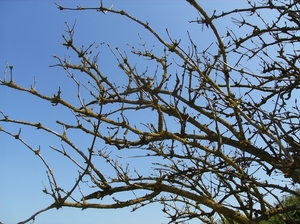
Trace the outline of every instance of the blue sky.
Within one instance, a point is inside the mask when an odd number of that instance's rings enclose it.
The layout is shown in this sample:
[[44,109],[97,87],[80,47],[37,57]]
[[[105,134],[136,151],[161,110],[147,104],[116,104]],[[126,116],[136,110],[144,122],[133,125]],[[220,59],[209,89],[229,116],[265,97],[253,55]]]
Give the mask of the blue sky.
[[[87,46],[93,42],[99,43],[104,42],[114,47],[118,46],[122,50],[131,50],[126,44],[136,45],[140,43],[139,35],[151,45],[153,40],[146,31],[127,19],[117,15],[105,14],[93,11],[59,11],[53,1],[46,0],[42,1],[21,1],[0,0],[0,77],[3,78],[7,63],[14,66],[13,71],[14,82],[22,86],[29,88],[36,78],[37,90],[45,94],[52,95],[58,90],[58,86],[64,86],[62,93],[65,98],[72,98],[76,89],[67,77],[63,69],[49,67],[57,62],[52,55],[66,56],[70,53],[58,42],[62,40],[66,21],[72,25],[76,19],[75,38],[75,43],[79,46],[83,45]],[[39,159],[21,144],[9,136],[0,132],[0,222],[10,224],[26,219],[36,211],[45,207],[53,200],[42,192],[43,183],[48,186],[45,168]],[[210,40],[210,34],[201,32],[201,27],[188,23],[189,20],[194,20],[198,15],[184,0],[142,0],[104,0],[104,4],[108,7],[113,4],[115,9],[123,9],[133,16],[149,23],[162,37],[167,38],[166,27],[174,38],[180,38],[187,39],[186,31],[190,30],[200,43],[205,47],[205,43]],[[35,223],[88,223],[92,224],[101,223],[111,224],[116,223],[166,223],[167,221],[160,209],[160,205],[151,205],[132,213],[130,208],[118,210],[94,210],[90,209],[83,211],[76,209],[65,208],[58,210],[50,210],[38,216]],[[23,119],[36,122],[40,121],[56,130],[61,131],[60,127],[55,123],[56,118],[68,119],[69,112],[64,110],[58,110],[47,103],[29,95],[0,86],[0,110],[11,117],[19,120]],[[59,178],[65,185],[70,180],[69,175],[75,175],[73,170],[69,168],[68,164],[49,149],[49,145],[60,144],[59,140],[29,128],[22,128],[21,137],[36,148],[40,145],[45,155],[52,159],[52,163],[59,171]],[[118,72],[117,64],[107,48],[100,47],[100,64],[105,67],[103,71],[114,75]],[[220,1],[202,0],[201,5],[211,13],[214,9],[223,10],[238,7],[241,1],[233,0],[226,1],[226,5],[220,5]],[[58,0],[57,2],[64,6],[76,7],[77,5],[98,7],[101,1],[74,1]],[[1,124],[5,129],[14,133],[18,133],[19,127],[6,124]],[[224,31],[227,24],[219,24]]]

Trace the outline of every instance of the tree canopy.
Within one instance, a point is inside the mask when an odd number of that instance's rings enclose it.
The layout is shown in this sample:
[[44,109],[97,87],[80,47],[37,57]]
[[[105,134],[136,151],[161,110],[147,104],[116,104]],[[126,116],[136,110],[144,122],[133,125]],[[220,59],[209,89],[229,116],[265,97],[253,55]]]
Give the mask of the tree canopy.
[[[25,223],[35,219],[37,215],[50,209],[68,207],[87,209],[123,208],[131,206],[133,211],[153,203],[160,203],[171,224],[197,219],[204,223],[213,223],[219,220],[224,223],[256,223],[300,210],[300,204],[281,203],[280,193],[286,193],[299,199],[300,195],[296,188],[300,181],[300,112],[297,101],[300,87],[299,54],[299,41],[300,11],[298,1],[290,0],[247,1],[248,7],[209,13],[201,6],[201,1],[185,0],[199,16],[191,21],[203,34],[210,33],[213,38],[203,47],[197,36],[188,31],[185,37],[176,39],[166,30],[167,38],[153,29],[150,22],[140,20],[124,11],[103,4],[93,7],[78,6],[70,8],[57,4],[60,10],[90,11],[90,13],[113,14],[121,20],[128,20],[145,30],[157,42],[154,48],[141,39],[141,44],[127,46],[129,50],[112,47],[109,43],[92,43],[87,46],[78,47],[75,33],[76,25],[67,24],[61,43],[69,53],[71,57],[54,55],[58,63],[51,66],[62,68],[70,79],[70,85],[76,85],[76,92],[73,99],[65,99],[63,94],[66,88],[58,83],[57,90],[53,95],[46,95],[37,90],[35,82],[29,89],[13,81],[13,65],[8,65],[4,77],[0,80],[1,88],[9,88],[31,94],[59,109],[63,108],[69,109],[71,119],[57,120],[63,131],[55,130],[45,125],[43,121],[33,122],[11,117],[2,110],[0,122],[31,127],[55,136],[60,146],[49,147],[73,166],[78,175],[71,186],[62,186],[57,179],[49,162],[42,147],[37,148],[26,143],[22,136],[22,128],[13,133],[0,127],[1,134],[11,135],[13,141],[20,141],[44,163],[47,174],[48,184],[42,191],[53,199],[52,203],[20,223]],[[108,48],[118,64],[120,73],[114,74],[103,74],[103,63],[99,63],[99,53],[102,48]],[[79,135],[89,140],[85,147],[77,147]],[[225,30],[221,21],[230,21]]]

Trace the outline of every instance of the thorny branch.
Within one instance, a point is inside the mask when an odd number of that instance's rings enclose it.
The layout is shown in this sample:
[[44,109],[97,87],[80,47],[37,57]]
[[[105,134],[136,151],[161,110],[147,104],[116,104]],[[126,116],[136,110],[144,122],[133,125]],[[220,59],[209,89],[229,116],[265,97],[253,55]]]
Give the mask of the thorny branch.
[[[29,222],[42,212],[53,208],[74,207],[83,209],[92,208],[119,208],[132,206],[133,211],[148,204],[160,202],[163,206],[162,211],[168,215],[170,222],[182,222],[197,218],[204,223],[211,223],[218,219],[241,223],[257,223],[270,217],[299,209],[299,205],[286,206],[281,203],[275,191],[287,192],[299,198],[299,193],[292,188],[300,182],[300,144],[299,131],[300,121],[297,97],[300,79],[298,49],[300,14],[297,1],[264,1],[260,3],[248,1],[249,8],[237,9],[219,14],[215,11],[211,17],[195,0],[186,0],[201,17],[191,22],[202,25],[204,29],[212,30],[215,40],[201,52],[197,39],[188,33],[189,48],[185,48],[181,41],[174,40],[167,30],[168,40],[164,40],[148,23],[135,18],[124,11],[104,7],[102,1],[100,7],[88,8],[82,6],[67,8],[55,3],[60,10],[93,10],[97,12],[112,13],[128,19],[146,29],[161,45],[161,49],[150,50],[140,36],[142,49],[130,45],[133,57],[129,58],[125,52],[104,43],[78,48],[74,45],[74,26],[65,25],[67,36],[63,35],[63,46],[73,51],[81,61],[77,63],[54,55],[58,62],[55,66],[63,68],[77,87],[78,105],[68,102],[62,95],[63,87],[59,87],[57,93],[52,96],[46,96],[36,90],[36,80],[29,90],[15,83],[12,74],[13,66],[6,65],[10,70],[10,79],[6,81],[6,72],[0,85],[31,94],[56,106],[60,105],[70,110],[76,122],[70,123],[60,120],[56,122],[64,129],[61,134],[45,126],[41,122],[35,123],[11,118],[3,112],[1,121],[36,128],[55,136],[63,142],[62,149],[53,146],[49,147],[75,164],[79,171],[73,186],[68,190],[58,184],[50,167],[42,155],[40,149],[36,150],[21,138],[21,128],[17,135],[0,128],[3,133],[16,138],[42,160],[47,169],[50,191],[45,188],[43,192],[53,197],[54,203],[20,223]],[[98,64],[99,53],[93,51],[106,46],[110,50],[122,72],[121,82],[112,81]],[[236,27],[229,27],[226,34],[220,32],[215,21],[229,17],[237,27],[247,29],[246,35],[236,33]],[[72,137],[72,129],[92,138],[88,151],[78,147]],[[142,72],[133,60],[141,57],[157,64],[153,72],[147,66]],[[150,159],[147,173],[126,161],[132,159]],[[274,10],[278,14],[269,20],[262,16],[262,10]],[[280,204],[279,209],[266,201],[270,196]],[[248,68],[252,62],[260,65],[255,72]],[[107,145],[102,149],[96,150],[96,140]],[[85,74],[87,81],[79,81],[76,73]],[[118,199],[119,195],[129,192],[127,201]],[[113,170],[113,174],[104,172],[100,165]],[[101,203],[103,198],[109,199],[111,203]],[[133,156],[129,156],[132,149],[137,153]],[[291,46],[290,51],[284,50],[287,45]],[[80,196],[75,194],[76,189],[80,191]],[[76,156],[71,154],[70,150],[76,152]]]

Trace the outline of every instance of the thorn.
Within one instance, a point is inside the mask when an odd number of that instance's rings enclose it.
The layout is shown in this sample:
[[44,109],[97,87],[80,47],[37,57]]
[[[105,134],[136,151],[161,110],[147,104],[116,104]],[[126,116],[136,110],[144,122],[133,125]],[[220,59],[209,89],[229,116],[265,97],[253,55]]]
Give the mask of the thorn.
[[39,155],[40,153],[40,145],[38,150],[34,150],[35,155]]
[[10,82],[14,81],[13,80],[12,72],[13,68],[13,66],[9,66],[10,70]]
[[113,3],[108,9],[108,10],[104,10],[103,12],[105,15],[108,11],[109,9],[110,11],[113,7]]
[[36,88],[36,77],[34,77],[34,85],[32,86],[31,84],[31,90],[34,90],[35,92]]
[[21,129],[20,127],[18,134],[13,136],[16,138],[17,139],[21,138],[20,137]]

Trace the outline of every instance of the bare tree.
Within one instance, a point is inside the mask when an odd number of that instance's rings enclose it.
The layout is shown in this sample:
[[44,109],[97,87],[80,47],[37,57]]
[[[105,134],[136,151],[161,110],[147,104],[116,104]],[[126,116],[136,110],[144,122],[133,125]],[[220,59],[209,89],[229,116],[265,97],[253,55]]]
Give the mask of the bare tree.
[[[47,132],[63,142],[61,148],[50,146],[53,150],[77,166],[78,177],[70,189],[60,185],[42,153],[26,143],[19,132],[11,133],[3,129],[0,130],[20,141],[43,161],[47,170],[49,185],[43,191],[54,199],[52,204],[34,214],[22,223],[32,220],[40,213],[53,208],[72,207],[84,209],[91,208],[119,208],[131,206],[134,210],[152,203],[162,203],[162,211],[168,215],[171,224],[197,219],[204,223],[214,223],[218,218],[221,222],[242,223],[256,223],[277,215],[300,209],[300,204],[291,206],[280,204],[276,207],[270,200],[280,203],[278,192],[286,192],[299,198],[300,194],[294,188],[300,181],[300,140],[299,136],[300,114],[297,100],[300,86],[299,55],[299,41],[300,11],[298,1],[286,0],[248,1],[249,7],[208,15],[196,0],[185,0],[200,16],[190,23],[197,23],[203,32],[212,32],[215,39],[206,47],[198,47],[196,39],[187,33],[189,47],[183,46],[180,39],[176,40],[167,32],[169,39],[163,39],[149,24],[138,19],[121,10],[103,6],[92,8],[81,7],[67,8],[57,4],[59,10],[88,10],[115,14],[136,23],[149,32],[161,45],[152,50],[145,44],[130,47],[131,56],[119,49],[107,46],[115,57],[122,72],[123,82],[119,83],[103,72],[98,63],[97,45],[77,48],[74,43],[74,26],[67,26],[62,45],[76,54],[80,60],[76,63],[55,55],[58,62],[55,66],[62,67],[77,86],[77,103],[72,103],[63,98],[61,88],[52,96],[46,96],[36,90],[34,85],[28,89],[15,83],[12,76],[1,80],[1,85],[31,94],[55,106],[60,105],[72,111],[76,122],[57,121],[65,131],[59,133],[45,126],[42,122],[34,123],[11,118],[3,112],[1,121],[33,127]],[[91,137],[90,148],[78,148],[71,136],[72,130]],[[134,60],[141,57],[150,63],[156,62],[155,69],[139,69]],[[220,32],[216,22],[230,17],[233,25],[224,33]],[[96,142],[104,142],[106,146],[100,149],[95,146]],[[87,80],[84,84],[77,77],[84,74]],[[152,163],[132,163],[133,160],[148,161]],[[265,11],[271,11],[273,16],[264,17]],[[73,192],[80,190],[80,197]],[[128,160],[127,155],[131,155],[137,153]],[[112,169],[115,174],[105,172]],[[258,67],[250,68],[255,63]]]

